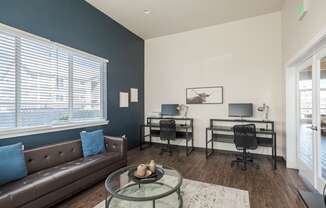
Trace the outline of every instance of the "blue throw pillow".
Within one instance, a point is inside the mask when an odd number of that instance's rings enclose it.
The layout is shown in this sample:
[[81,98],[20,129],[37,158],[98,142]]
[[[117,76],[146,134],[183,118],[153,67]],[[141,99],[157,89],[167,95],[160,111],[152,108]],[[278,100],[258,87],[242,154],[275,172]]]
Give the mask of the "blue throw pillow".
[[17,143],[17,144],[5,146],[0,147],[0,185],[6,184],[6,183],[20,179],[26,176],[27,174],[27,169],[25,161],[24,154],[22,148],[22,143]]
[[97,131],[89,132],[84,131],[80,133],[82,145],[83,152],[83,156],[86,157],[93,155],[99,154],[105,152],[105,148],[104,139],[103,130],[95,130]]

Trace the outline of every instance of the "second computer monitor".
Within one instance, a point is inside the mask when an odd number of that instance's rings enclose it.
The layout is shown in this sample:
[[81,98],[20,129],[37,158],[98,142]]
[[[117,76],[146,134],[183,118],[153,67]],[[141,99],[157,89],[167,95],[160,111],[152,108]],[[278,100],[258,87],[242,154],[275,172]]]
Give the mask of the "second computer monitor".
[[178,114],[178,106],[180,105],[176,104],[162,104],[161,107],[161,115],[164,116],[177,116]]
[[229,105],[229,117],[252,117],[253,115],[253,104],[251,103],[232,103],[230,104]]

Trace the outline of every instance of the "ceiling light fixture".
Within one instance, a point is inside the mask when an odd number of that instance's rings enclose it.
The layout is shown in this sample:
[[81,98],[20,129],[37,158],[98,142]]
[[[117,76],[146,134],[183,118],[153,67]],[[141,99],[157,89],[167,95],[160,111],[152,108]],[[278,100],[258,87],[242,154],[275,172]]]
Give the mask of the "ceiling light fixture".
[[144,10],[144,14],[148,15],[149,14],[152,12],[149,10]]

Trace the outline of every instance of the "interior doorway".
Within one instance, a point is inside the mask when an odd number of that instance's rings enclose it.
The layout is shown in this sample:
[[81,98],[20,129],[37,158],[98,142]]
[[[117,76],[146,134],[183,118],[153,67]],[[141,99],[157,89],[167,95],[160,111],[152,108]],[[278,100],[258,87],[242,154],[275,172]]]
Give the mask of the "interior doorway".
[[317,190],[321,191],[326,182],[326,48],[314,52],[311,57],[296,65],[295,70],[296,79],[295,80],[296,98],[295,102],[296,110],[295,116],[296,120],[296,162],[299,173],[309,181]]

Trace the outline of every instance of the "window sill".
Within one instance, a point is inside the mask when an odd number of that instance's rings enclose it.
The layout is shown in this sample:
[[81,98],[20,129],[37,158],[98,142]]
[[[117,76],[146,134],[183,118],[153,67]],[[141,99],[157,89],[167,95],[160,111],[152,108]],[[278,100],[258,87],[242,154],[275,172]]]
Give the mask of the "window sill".
[[0,130],[0,139],[4,139],[16,137],[33,135],[37,134],[41,134],[55,132],[69,130],[83,128],[95,126],[99,126],[106,125],[110,122],[109,121],[101,120],[100,121],[96,121],[80,122],[65,124],[61,125],[47,126],[34,127],[26,128],[20,128],[4,130]]

